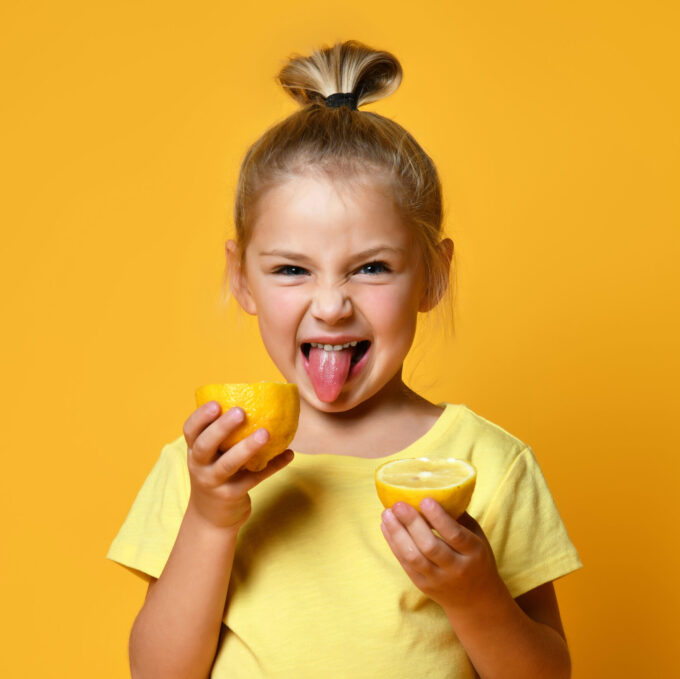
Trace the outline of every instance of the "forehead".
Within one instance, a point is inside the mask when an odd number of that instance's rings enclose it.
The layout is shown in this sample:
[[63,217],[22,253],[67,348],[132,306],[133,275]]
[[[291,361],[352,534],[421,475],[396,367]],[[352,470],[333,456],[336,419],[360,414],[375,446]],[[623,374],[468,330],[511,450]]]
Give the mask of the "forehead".
[[283,246],[301,251],[316,247],[327,249],[332,244],[335,251],[342,249],[364,249],[377,242],[407,247],[410,242],[410,231],[406,228],[388,187],[384,182],[372,181],[370,177],[358,176],[349,181],[345,180],[303,175],[291,177],[268,191],[259,201],[251,243],[257,250],[279,246]]

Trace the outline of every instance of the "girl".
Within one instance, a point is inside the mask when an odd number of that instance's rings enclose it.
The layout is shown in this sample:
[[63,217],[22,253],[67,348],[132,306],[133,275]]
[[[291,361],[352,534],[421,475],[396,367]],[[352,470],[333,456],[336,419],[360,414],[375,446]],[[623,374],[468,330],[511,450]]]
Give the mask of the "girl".
[[[445,297],[453,251],[452,240],[442,237],[441,185],[431,159],[401,125],[357,107],[392,93],[401,81],[401,67],[393,56],[351,41],[291,59],[278,76],[281,84],[303,108],[266,132],[247,152],[241,168],[235,207],[236,239],[226,242],[229,281],[234,295],[245,312],[256,315],[266,349],[287,381],[298,384],[301,400],[299,428],[292,444],[258,474],[241,468],[269,437],[263,429],[222,453],[218,448],[244,417],[239,407],[221,414],[215,401],[198,408],[184,423],[183,436],[164,447],[107,556],[150,576],[147,597],[130,633],[130,658],[133,677],[325,678],[424,677],[569,677],[570,661],[552,581],[581,566],[531,450],[525,444],[460,404],[433,404],[405,386],[401,367],[413,341],[418,313],[429,312]],[[381,513],[373,482],[373,469],[385,460],[421,456],[463,457],[477,466],[478,482],[468,514],[456,521],[431,499],[422,502],[423,516],[402,502]]]

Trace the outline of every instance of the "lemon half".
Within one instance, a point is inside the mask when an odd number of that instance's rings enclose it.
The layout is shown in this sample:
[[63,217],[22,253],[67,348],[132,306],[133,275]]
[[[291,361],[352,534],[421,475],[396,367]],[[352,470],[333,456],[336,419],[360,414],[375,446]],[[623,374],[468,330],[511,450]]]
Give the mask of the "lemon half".
[[285,450],[294,438],[298,425],[300,405],[298,388],[296,384],[278,382],[255,382],[257,383],[210,384],[199,387],[196,391],[196,402],[199,407],[210,401],[217,401],[224,412],[235,406],[242,408],[246,415],[243,423],[221,444],[220,449],[226,450],[259,429],[264,427],[269,433],[270,437],[266,444],[243,467],[255,472],[264,469],[271,459]]
[[467,461],[454,458],[431,459],[427,458],[408,458],[385,462],[375,470],[375,483],[378,495],[385,508],[390,508],[398,501],[402,501],[412,506],[420,512],[419,502],[427,497],[434,498],[453,518],[458,518],[468,506],[475,486],[477,475],[475,467]]

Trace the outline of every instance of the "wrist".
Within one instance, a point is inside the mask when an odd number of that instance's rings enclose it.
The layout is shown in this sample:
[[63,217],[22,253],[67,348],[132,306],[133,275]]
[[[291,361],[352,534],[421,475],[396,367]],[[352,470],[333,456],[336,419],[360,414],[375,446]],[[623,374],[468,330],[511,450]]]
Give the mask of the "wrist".
[[476,628],[487,625],[496,625],[502,620],[506,620],[520,612],[515,602],[500,576],[496,574],[494,578],[490,579],[484,587],[478,588],[476,594],[463,600],[448,602],[443,605],[447,618],[457,634],[467,628]]
[[235,539],[240,529],[248,517],[249,512],[237,520],[233,521],[223,518],[216,520],[212,517],[210,512],[206,512],[204,508],[190,497],[184,517],[183,524],[187,524],[190,529],[208,537],[213,537],[217,539]]

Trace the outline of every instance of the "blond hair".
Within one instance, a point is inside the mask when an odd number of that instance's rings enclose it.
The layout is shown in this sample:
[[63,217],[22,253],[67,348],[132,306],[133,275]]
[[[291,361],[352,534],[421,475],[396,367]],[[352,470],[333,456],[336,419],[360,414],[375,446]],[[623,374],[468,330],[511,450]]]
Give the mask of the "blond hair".
[[268,190],[295,175],[316,172],[331,178],[349,179],[360,176],[382,177],[394,199],[404,223],[412,230],[424,261],[425,282],[428,298],[447,315],[448,325],[453,326],[453,301],[449,262],[438,246],[442,237],[443,211],[441,185],[435,165],[429,156],[404,128],[392,120],[373,112],[353,110],[348,106],[329,108],[325,102],[326,97],[338,93],[352,93],[358,107],[394,93],[402,80],[402,70],[398,60],[388,52],[375,50],[357,41],[351,40],[314,51],[310,56],[292,55],[276,78],[289,95],[302,105],[301,109],[270,128],[248,149],[242,162],[235,196],[234,221],[241,266],[245,266],[245,251],[251,239],[259,198]]

